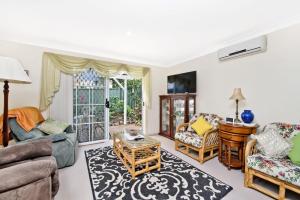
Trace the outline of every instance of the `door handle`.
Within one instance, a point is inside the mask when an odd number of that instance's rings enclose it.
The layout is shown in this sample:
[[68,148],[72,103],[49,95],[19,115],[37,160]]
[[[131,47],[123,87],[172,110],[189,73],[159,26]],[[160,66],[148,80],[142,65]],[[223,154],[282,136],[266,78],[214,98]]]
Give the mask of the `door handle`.
[[108,108],[110,107],[108,99],[106,97],[105,103],[105,107]]

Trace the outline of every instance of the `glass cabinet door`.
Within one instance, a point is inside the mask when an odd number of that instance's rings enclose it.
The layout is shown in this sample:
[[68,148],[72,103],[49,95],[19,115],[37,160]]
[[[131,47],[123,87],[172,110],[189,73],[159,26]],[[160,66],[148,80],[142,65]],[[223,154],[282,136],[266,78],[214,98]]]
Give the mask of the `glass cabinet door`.
[[189,97],[189,103],[188,101],[189,105],[189,112],[188,110],[189,114],[188,112],[189,118],[189,120],[192,118],[195,113],[195,98],[193,97]]
[[170,102],[168,98],[165,98],[161,100],[162,114],[161,112],[162,118],[162,132],[170,134],[169,133],[170,123],[169,118],[170,120]]
[[184,123],[185,113],[185,100],[183,99],[174,99],[173,102],[173,132],[175,135],[176,129],[180,124]]

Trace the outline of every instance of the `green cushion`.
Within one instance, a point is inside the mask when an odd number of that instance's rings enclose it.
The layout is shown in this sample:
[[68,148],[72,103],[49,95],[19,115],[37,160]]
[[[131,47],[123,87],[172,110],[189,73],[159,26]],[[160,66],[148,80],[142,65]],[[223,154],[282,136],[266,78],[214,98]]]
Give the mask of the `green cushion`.
[[69,126],[69,124],[64,122],[58,121],[51,119],[47,119],[47,120],[41,123],[37,128],[39,129],[43,132],[47,134],[60,134],[64,132]]
[[288,155],[292,162],[296,165],[300,166],[300,152],[299,154],[300,150],[300,132],[297,134],[291,139],[292,143],[292,149],[289,153],[289,155]]

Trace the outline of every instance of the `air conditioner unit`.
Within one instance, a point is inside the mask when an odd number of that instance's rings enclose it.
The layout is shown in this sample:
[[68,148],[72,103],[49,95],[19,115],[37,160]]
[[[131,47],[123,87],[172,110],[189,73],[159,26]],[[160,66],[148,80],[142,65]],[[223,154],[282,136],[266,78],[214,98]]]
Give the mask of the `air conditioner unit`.
[[238,44],[228,47],[222,49],[218,51],[218,57],[220,61],[225,60],[233,58],[247,55],[261,52],[266,51],[267,47],[267,37],[265,36],[260,36],[262,37],[255,38]]

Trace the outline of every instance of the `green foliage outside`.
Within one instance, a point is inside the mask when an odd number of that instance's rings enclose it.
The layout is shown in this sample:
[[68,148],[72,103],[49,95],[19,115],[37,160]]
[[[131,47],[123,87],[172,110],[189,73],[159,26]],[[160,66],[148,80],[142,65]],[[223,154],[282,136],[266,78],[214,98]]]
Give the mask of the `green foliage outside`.
[[[141,125],[142,115],[142,82],[141,80],[137,80],[133,79],[135,80],[128,80],[127,83],[127,102],[127,120],[128,124],[132,124]],[[124,103],[123,99],[120,99],[120,97],[110,97],[110,121],[111,125],[116,125],[122,123],[123,123],[124,109]],[[117,84],[113,83],[113,88],[117,88],[119,87]],[[121,82],[123,83],[123,80],[118,80]]]

